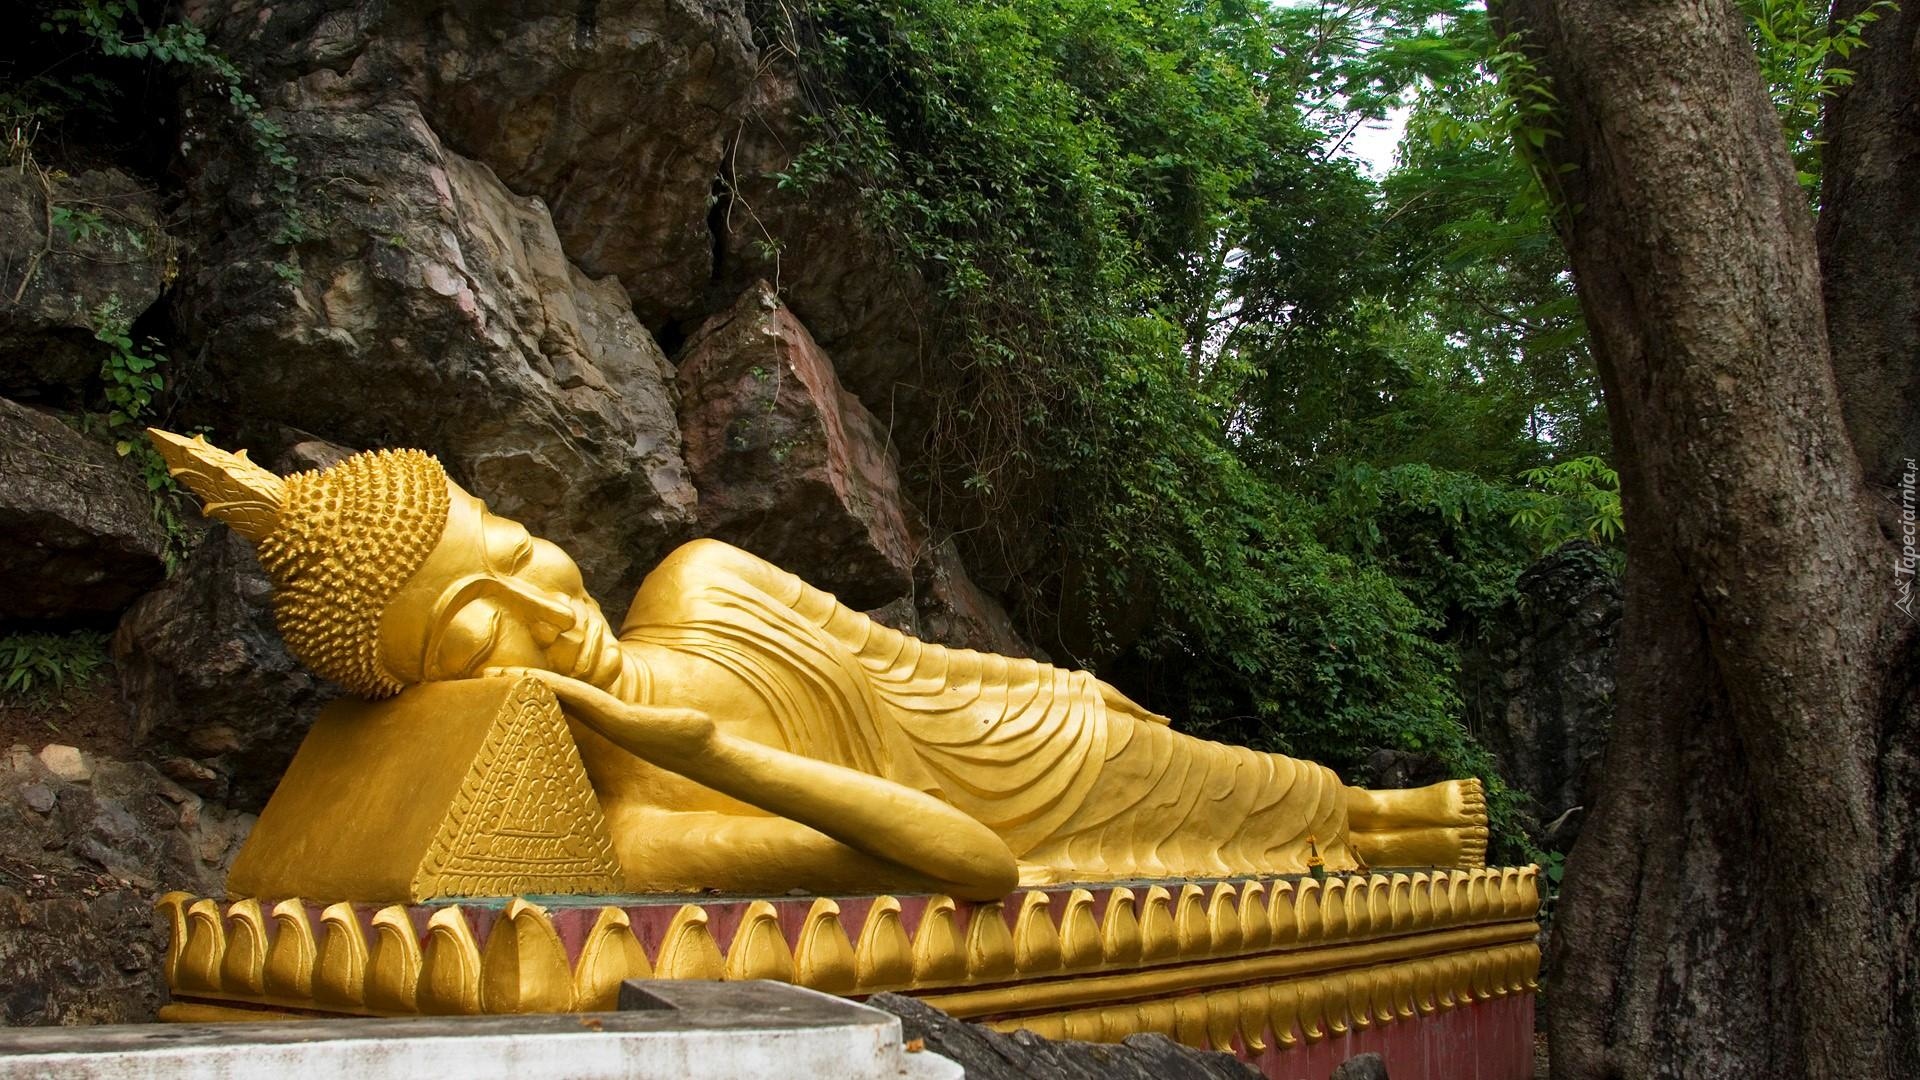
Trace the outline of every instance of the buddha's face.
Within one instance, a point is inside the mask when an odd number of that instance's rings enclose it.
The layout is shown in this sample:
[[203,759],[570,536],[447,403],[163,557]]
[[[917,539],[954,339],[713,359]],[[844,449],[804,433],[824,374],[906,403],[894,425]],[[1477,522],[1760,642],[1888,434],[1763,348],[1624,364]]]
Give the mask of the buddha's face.
[[586,592],[578,566],[557,545],[531,535],[520,523],[490,513],[482,501],[448,480],[451,498],[445,533],[424,563],[389,603],[380,623],[381,660],[394,675],[409,683],[479,677],[494,668],[532,667],[602,684],[618,675],[620,659],[604,614]]

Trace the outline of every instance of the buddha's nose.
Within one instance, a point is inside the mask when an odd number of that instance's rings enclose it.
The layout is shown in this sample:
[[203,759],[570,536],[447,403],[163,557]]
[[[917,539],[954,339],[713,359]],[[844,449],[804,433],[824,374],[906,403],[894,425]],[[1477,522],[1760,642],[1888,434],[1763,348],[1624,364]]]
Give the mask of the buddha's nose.
[[532,633],[537,644],[543,648],[551,647],[580,624],[580,614],[575,605],[570,601],[554,596],[546,596],[546,603],[541,606],[541,616],[533,620]]
[[554,595],[520,580],[509,578],[503,580],[495,579],[491,587],[505,592],[515,601],[534,640],[542,648],[552,645],[558,638],[573,627],[580,617],[572,602],[567,598]]

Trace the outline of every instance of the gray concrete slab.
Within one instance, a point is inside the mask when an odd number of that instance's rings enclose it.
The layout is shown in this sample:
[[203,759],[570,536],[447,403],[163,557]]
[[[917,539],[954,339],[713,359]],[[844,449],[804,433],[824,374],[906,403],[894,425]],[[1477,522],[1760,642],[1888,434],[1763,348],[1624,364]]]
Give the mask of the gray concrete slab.
[[849,1080],[962,1080],[961,1067],[937,1054],[906,1051],[897,1017],[848,1001],[779,982],[633,982],[623,988],[621,1013],[293,1021],[276,1023],[170,1024],[0,1030],[0,1080],[31,1078],[105,1080],[249,1080],[253,1078],[321,1078],[497,1080],[727,1080],[751,1077],[828,1077]]

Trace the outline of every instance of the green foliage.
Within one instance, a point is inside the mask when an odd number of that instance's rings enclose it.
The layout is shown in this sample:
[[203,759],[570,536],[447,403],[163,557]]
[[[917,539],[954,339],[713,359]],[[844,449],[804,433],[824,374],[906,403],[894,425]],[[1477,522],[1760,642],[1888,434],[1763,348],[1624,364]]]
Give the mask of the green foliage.
[[[818,138],[780,179],[801,188],[833,180],[856,184],[865,209],[903,257],[928,268],[942,300],[942,338],[967,376],[945,405],[938,474],[951,490],[994,508],[1031,480],[1047,432],[1081,435],[1106,363],[1153,356],[1173,340],[1150,307],[1165,280],[1148,265],[1149,249],[1180,250],[1180,236],[1203,232],[1233,176],[1193,146],[1250,142],[1227,121],[1249,111],[1228,102],[1247,98],[1245,80],[1200,50],[1178,51],[1196,33],[1176,4],[1161,4],[1130,11],[1093,3],[1064,6],[1025,1],[993,4],[823,2],[809,6],[811,35],[790,45],[815,75],[823,107]],[[1187,126],[1133,131],[1147,101],[1165,108],[1147,114]]]
[[[1507,842],[1518,843],[1520,807],[1460,722],[1456,649],[1537,550],[1536,531],[1515,519],[1531,508],[1578,517],[1560,491],[1529,492],[1512,481],[1522,471],[1605,450],[1605,431],[1570,282],[1528,154],[1550,136],[1552,94],[1516,50],[1491,41],[1478,9],[1453,0],[1284,7],[1233,0],[809,0],[758,20],[793,57],[815,106],[814,138],[778,181],[792,189],[845,191],[934,288],[937,347],[962,377],[932,390],[940,403],[922,459],[937,519],[960,526],[983,561],[1011,567],[1026,612],[1057,611],[1064,591],[1094,594],[1087,639],[1062,659],[1098,662],[1192,731],[1318,758],[1352,775],[1375,748],[1431,752],[1457,775],[1482,775]],[[1382,188],[1342,153],[1357,127],[1410,104],[1428,135]],[[1039,534],[994,531],[1045,506]]]
[[62,634],[39,632],[0,635],[0,701],[41,705],[71,688],[81,686],[91,681],[107,661],[107,639],[105,634],[90,630]]
[[[101,364],[100,375],[109,409],[105,423],[117,434],[136,435],[151,413],[155,397],[165,386],[165,379],[158,369],[165,360],[165,354],[157,351],[161,343],[151,337],[137,345],[132,337],[131,324],[112,303],[105,303],[95,310],[93,319],[95,338],[109,348]],[[117,445],[117,452],[125,457],[130,451],[129,444],[124,441]]]
[[1598,456],[1587,456],[1529,470],[1522,477],[1530,487],[1523,502],[1512,514],[1511,523],[1532,537],[1536,549],[1543,553],[1571,541],[1584,540],[1600,545],[1617,544],[1625,529],[1617,474]]
[[1511,595],[1514,580],[1537,553],[1523,534],[1505,525],[1532,499],[1509,485],[1418,462],[1381,468],[1357,463],[1341,468],[1318,506],[1320,536],[1329,546],[1381,567],[1422,611],[1456,634],[1474,625]]
[[50,211],[51,222],[71,243],[81,243],[95,237],[105,235],[109,227],[103,215],[91,209],[55,205]]
[[[208,41],[203,31],[168,6],[124,0],[82,0],[77,4],[55,0],[41,0],[34,7],[38,22],[16,30],[40,35],[48,49],[67,54],[0,89],[0,118],[15,127],[52,127],[81,114],[98,119],[110,117],[120,106],[121,86],[113,76],[115,68],[157,66],[188,78],[203,80],[220,95],[273,176],[271,195],[277,216],[274,243],[297,244],[307,233],[297,202],[298,163],[288,146],[284,129],[270,118],[247,87],[239,69]],[[108,60],[107,70],[63,70],[74,58],[69,42],[78,39],[83,51]]]
[[1821,173],[1821,142],[1818,137],[1823,101],[1853,81],[1853,71],[1834,62],[1844,62],[1862,45],[1866,27],[1897,7],[1893,0],[1879,0],[1844,22],[1830,23],[1829,5],[1808,0],[1740,0],[1758,62],[1779,116],[1786,141],[1795,162],[1799,180],[1812,196],[1818,190]]
[[1448,32],[1480,60],[1422,86],[1411,108],[1399,166],[1385,181],[1393,237],[1418,275],[1398,304],[1397,341],[1427,357],[1422,367],[1430,379],[1418,417],[1447,416],[1415,450],[1417,458],[1503,480],[1557,458],[1606,452],[1607,437],[1598,388],[1567,260],[1554,229],[1557,202],[1537,152],[1554,133],[1552,91],[1512,41],[1495,40],[1481,13],[1460,18]]
[[95,338],[107,347],[99,373],[107,410],[100,418],[119,456],[131,459],[139,470],[152,501],[153,516],[168,538],[164,559],[170,572],[190,547],[191,539],[179,514],[181,490],[143,432],[154,417],[155,401],[167,385],[161,369],[168,358],[157,338],[135,343],[130,321],[110,302],[97,308],[93,318]]

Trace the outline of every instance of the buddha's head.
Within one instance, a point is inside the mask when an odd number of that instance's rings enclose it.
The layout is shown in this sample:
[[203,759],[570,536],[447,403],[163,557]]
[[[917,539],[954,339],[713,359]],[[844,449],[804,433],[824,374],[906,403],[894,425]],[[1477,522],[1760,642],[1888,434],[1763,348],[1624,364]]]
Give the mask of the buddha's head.
[[537,667],[600,683],[617,675],[619,660],[603,614],[586,592],[578,568],[561,549],[487,509],[484,503],[453,482],[433,457],[416,450],[362,452],[327,468],[281,477],[205,442],[154,430],[150,435],[175,476],[202,498],[206,511],[254,543],[275,588],[275,619],[290,651],[313,670],[364,697],[386,697],[413,683],[479,676],[494,668]]

